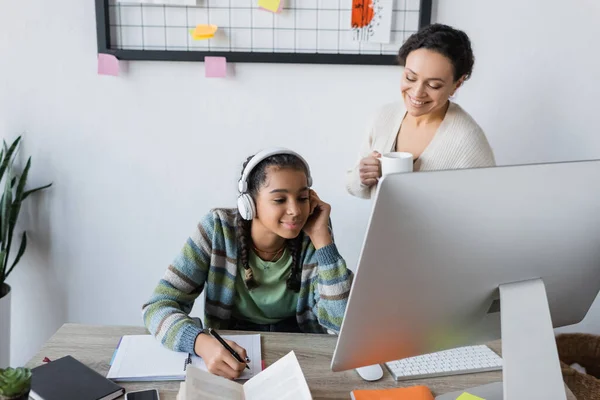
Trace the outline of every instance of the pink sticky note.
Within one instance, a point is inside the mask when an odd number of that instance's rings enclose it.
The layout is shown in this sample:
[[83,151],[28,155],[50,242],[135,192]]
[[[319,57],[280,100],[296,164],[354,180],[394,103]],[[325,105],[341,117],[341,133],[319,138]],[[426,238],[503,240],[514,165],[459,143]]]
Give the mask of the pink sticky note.
[[106,54],[100,53],[102,54],[98,54],[98,75],[104,75],[119,76],[119,61],[114,55]]
[[225,57],[208,57],[208,56],[204,58],[205,64],[205,76],[208,78],[225,78],[227,74],[227,62]]

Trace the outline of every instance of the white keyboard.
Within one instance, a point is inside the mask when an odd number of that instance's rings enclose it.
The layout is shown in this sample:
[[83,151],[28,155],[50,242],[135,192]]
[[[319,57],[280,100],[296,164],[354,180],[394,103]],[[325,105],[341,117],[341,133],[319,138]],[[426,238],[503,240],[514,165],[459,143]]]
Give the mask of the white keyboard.
[[389,370],[396,380],[407,380],[473,373],[500,370],[502,369],[502,358],[485,345],[478,345],[458,348],[404,359],[385,363]]

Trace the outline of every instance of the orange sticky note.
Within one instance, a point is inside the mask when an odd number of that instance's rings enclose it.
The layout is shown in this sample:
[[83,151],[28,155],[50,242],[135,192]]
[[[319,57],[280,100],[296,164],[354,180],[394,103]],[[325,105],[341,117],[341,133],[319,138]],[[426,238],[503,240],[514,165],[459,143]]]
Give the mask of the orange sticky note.
[[217,25],[213,25],[199,24],[201,25],[197,25],[195,29],[191,32],[192,38],[195,40],[203,40],[208,39],[214,37],[214,35],[218,29]]
[[102,75],[119,76],[119,61],[114,55],[101,53],[98,56],[98,74]]
[[486,400],[482,398],[471,394],[466,392],[462,394],[455,400]]
[[430,390],[425,386],[419,385],[421,386],[415,386],[403,388],[378,389],[370,390],[354,390],[352,393],[355,400],[379,400],[383,399],[396,400],[435,400]]
[[277,13],[281,12],[283,1],[281,0],[259,0],[258,2],[258,6],[262,9],[275,13]]

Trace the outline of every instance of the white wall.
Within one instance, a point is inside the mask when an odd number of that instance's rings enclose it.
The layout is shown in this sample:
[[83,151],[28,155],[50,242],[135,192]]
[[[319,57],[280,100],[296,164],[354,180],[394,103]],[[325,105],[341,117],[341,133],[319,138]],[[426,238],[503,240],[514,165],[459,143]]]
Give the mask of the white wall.
[[[59,2],[32,0],[25,2],[0,2],[0,136],[10,138],[25,131],[23,152],[34,157],[30,185],[54,181],[53,188],[30,202],[20,224],[30,230],[29,250],[9,282],[13,285],[13,365],[25,363],[63,322],[141,325],[140,307],[198,219],[209,207],[235,205],[235,184],[243,158],[264,146],[276,144],[292,147],[309,159],[320,196],[331,203],[338,244],[351,267],[356,263],[368,212],[368,203],[348,196],[342,183],[345,168],[352,164],[368,118],[379,105],[398,98],[399,69],[395,67],[236,64],[236,77],[224,80],[206,80],[201,63],[131,62],[127,75],[117,78],[96,75],[95,19],[93,1],[63,0]],[[600,158],[600,140],[593,117],[598,105],[600,58],[594,51],[600,28],[595,27],[600,11],[590,0],[576,0],[569,9],[564,1],[548,0],[485,2],[474,0],[443,1],[436,9],[434,19],[466,30],[474,42],[477,60],[473,79],[459,92],[458,101],[484,126],[501,164],[592,158]],[[600,333],[600,304],[596,304],[590,317],[577,329]]]

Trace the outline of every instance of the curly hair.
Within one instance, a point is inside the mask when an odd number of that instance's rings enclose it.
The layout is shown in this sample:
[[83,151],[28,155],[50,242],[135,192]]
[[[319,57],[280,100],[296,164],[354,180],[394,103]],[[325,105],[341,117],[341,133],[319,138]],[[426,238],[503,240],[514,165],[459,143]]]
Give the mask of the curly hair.
[[[292,169],[302,171],[308,176],[308,172],[305,164],[296,156],[289,154],[278,154],[266,158],[256,165],[248,176],[247,182],[248,186],[248,194],[255,200],[259,190],[265,183],[267,178],[267,168],[272,167],[280,169]],[[244,269],[245,273],[244,281],[248,289],[250,290],[258,286],[249,263],[249,258],[250,246],[252,246],[251,229],[251,221],[244,220],[238,210],[237,215],[237,225],[236,230],[238,250],[238,257]],[[304,234],[302,231],[296,238],[287,240],[287,246],[292,258],[292,267],[290,275],[287,280],[287,285],[288,289],[298,292],[300,288],[300,284],[302,268],[301,261],[301,253]],[[242,173],[250,161],[254,156],[250,156],[243,165]]]
[[455,82],[463,76],[467,79],[471,76],[475,59],[472,49],[470,40],[466,33],[446,25],[440,24],[432,24],[423,28],[409,37],[399,50],[398,55],[398,61],[400,65],[404,66],[407,58],[411,52],[422,48],[434,51],[444,56],[450,60],[453,66]]

